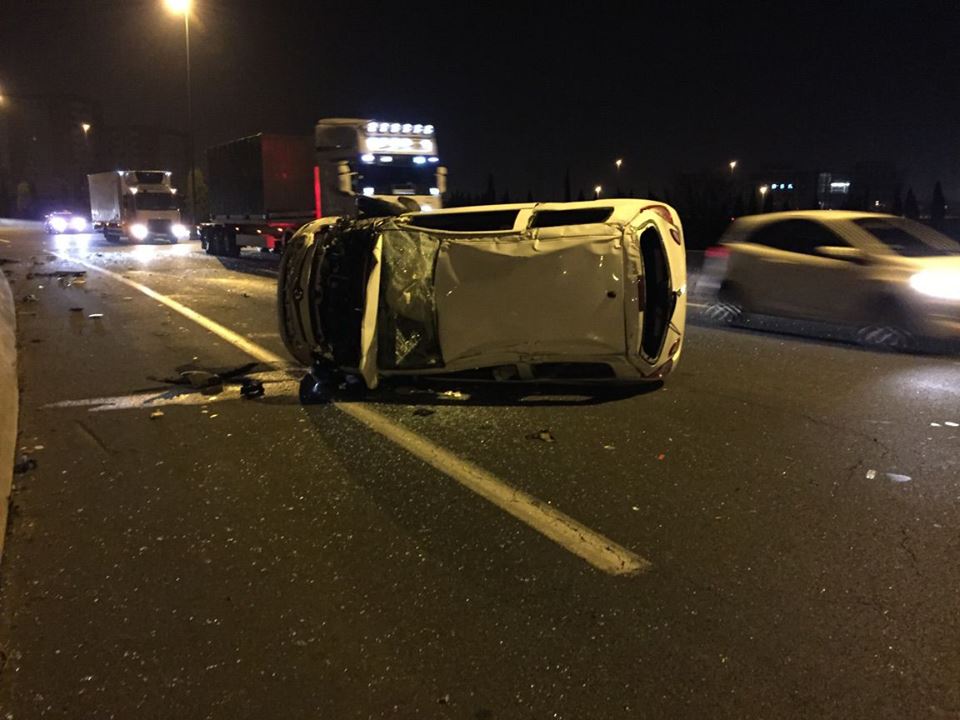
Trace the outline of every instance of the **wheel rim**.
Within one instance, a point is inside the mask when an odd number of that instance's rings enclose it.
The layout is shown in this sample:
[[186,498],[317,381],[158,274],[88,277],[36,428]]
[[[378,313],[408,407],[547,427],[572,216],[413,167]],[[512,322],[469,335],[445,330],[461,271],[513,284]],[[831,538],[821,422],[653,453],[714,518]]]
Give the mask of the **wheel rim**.
[[743,315],[743,310],[742,306],[736,303],[719,301],[709,306],[705,312],[706,316],[711,320],[718,323],[729,324],[735,323],[741,319]]
[[881,349],[895,351],[909,351],[915,346],[915,339],[912,333],[897,326],[885,325],[871,325],[860,328],[857,335],[860,343],[866,346]]

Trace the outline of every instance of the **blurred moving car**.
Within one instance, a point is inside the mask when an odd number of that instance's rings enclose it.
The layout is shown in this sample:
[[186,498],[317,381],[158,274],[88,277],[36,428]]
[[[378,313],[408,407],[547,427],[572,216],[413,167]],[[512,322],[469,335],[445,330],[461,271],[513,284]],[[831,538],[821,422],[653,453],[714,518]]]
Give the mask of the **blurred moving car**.
[[47,234],[78,233],[88,232],[89,224],[86,218],[80,215],[67,211],[56,211],[45,216],[44,221],[44,229]]
[[717,301],[707,312],[715,320],[735,324],[748,314],[774,315],[851,326],[856,330],[858,340],[865,345],[895,350],[914,350],[923,339],[960,339],[960,244],[922,223],[895,216],[870,213],[825,210],[784,212],[739,218],[728,229],[717,248],[708,254],[712,272],[719,276]]
[[278,291],[280,331],[287,348],[298,361],[319,371],[359,376],[373,389],[382,377],[400,375],[447,375],[477,380],[642,382],[660,380],[674,368],[681,352],[686,306],[685,252],[680,221],[675,211],[661,202],[638,200],[601,200],[575,203],[500,205],[405,213],[398,207],[394,216],[359,219],[321,219],[304,226],[296,233],[282,259]]

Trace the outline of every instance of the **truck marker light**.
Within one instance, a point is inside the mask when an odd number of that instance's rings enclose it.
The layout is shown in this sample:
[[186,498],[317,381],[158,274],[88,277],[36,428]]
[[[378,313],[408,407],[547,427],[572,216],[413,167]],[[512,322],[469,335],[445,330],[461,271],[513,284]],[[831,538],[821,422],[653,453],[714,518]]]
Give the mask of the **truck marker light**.
[[320,170],[319,166],[315,165],[313,169],[314,192],[315,214],[318,219],[322,217],[322,200],[321,193]]

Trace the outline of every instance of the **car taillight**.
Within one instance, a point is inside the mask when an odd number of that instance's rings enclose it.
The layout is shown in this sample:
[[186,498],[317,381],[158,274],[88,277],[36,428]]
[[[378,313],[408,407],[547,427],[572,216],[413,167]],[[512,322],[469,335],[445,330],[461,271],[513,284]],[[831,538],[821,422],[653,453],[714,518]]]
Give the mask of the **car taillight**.
[[728,247],[718,245],[710,247],[705,250],[705,257],[710,258],[728,258],[730,251]]

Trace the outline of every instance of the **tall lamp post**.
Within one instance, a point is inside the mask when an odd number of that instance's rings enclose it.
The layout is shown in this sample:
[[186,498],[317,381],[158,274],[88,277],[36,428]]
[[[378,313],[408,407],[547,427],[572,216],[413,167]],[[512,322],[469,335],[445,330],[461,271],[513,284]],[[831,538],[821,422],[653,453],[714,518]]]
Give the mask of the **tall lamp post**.
[[192,114],[192,85],[191,74],[189,21],[192,4],[192,0],[165,0],[166,8],[174,14],[182,14],[184,21],[186,60],[187,106],[187,120],[188,130],[187,134],[188,156],[188,183],[190,187],[190,201],[191,235],[197,222],[196,213],[196,186],[194,140],[194,132]]

